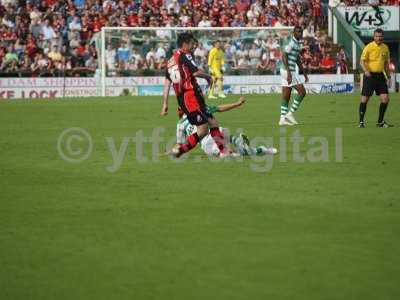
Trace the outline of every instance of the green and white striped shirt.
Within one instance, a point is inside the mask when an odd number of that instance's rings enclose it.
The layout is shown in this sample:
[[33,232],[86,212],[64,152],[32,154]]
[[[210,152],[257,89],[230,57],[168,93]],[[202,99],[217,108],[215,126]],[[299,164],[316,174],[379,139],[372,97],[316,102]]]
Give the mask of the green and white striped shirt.
[[[284,51],[287,55],[288,59],[288,65],[289,69],[291,72],[295,72],[296,70],[297,63],[296,63],[301,50],[301,46],[300,42],[293,37],[292,36],[290,40],[284,47]],[[282,63],[282,69],[285,69],[285,67]]]

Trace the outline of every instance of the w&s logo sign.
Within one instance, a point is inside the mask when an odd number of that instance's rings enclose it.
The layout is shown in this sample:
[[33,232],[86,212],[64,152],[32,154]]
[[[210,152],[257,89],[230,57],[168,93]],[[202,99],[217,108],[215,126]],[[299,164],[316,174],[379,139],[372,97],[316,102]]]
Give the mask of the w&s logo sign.
[[370,30],[378,28],[378,27],[388,31],[395,31],[399,30],[399,8],[397,7],[384,6],[380,7],[362,6],[357,7],[340,7],[339,10],[344,17],[347,23],[356,31],[363,31]]

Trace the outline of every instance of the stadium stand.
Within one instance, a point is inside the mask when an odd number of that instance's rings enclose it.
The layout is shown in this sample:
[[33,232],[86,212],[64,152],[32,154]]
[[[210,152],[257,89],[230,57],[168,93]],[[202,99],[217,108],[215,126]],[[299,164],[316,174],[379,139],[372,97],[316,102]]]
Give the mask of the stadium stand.
[[[53,0],[0,0],[0,76],[60,76],[65,74],[69,76],[92,76],[98,64],[97,52],[92,40],[94,34],[101,31],[102,26],[126,27],[131,26],[157,27],[176,26],[219,26],[223,27],[258,26],[290,26],[299,25],[304,27],[304,66],[313,73],[347,72],[346,58],[343,52],[340,57],[325,55],[332,50],[332,43],[328,40],[325,28],[327,13],[327,2],[318,0],[307,1],[299,0],[282,1],[242,0],[144,0],[140,1],[84,0],[57,1]],[[123,75],[140,70],[159,70],[164,68],[167,50],[163,43],[137,48],[130,44],[129,37],[125,36],[118,45],[108,47],[106,54],[107,68],[116,74]],[[279,43],[272,36],[267,39],[254,41],[254,44],[226,43],[225,48],[228,63],[233,71],[256,70],[260,73],[276,73],[281,56]],[[205,67],[208,50],[204,45],[199,45],[195,52],[196,60]],[[159,37],[166,33],[160,30]],[[351,5],[357,1],[347,1]],[[324,64],[329,61],[329,68]]]

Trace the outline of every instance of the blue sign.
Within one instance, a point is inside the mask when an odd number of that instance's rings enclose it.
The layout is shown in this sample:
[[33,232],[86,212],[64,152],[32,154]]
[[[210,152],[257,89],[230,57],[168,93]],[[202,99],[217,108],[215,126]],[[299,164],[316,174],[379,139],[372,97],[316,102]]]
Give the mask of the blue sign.
[[226,94],[232,94],[233,92],[233,87],[230,85],[223,85],[223,92]]
[[163,86],[159,85],[155,85],[157,86],[139,86],[138,89],[138,96],[159,96],[163,95]]
[[320,93],[349,93],[353,92],[354,88],[354,84],[348,83],[342,83],[338,84],[334,83],[335,84],[323,84],[321,87]]

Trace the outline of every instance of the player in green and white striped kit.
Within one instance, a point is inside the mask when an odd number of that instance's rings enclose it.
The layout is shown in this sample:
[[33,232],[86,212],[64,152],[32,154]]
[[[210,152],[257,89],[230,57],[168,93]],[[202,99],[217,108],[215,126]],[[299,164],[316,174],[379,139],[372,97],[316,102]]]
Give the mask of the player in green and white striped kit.
[[[300,41],[302,38],[302,28],[298,26],[295,26],[293,35],[285,46],[284,49],[282,59],[283,63],[280,70],[282,81],[282,91],[281,112],[279,124],[280,126],[289,125],[289,126],[299,124],[294,117],[294,114],[299,107],[306,94],[306,91],[296,67],[297,65],[301,73],[303,73],[305,78],[305,82],[308,82],[308,77],[303,68],[300,59],[301,46]],[[289,110],[289,104],[292,88],[296,89],[297,93]]]
[[[273,148],[268,148],[264,146],[251,147],[248,139],[246,135],[240,134],[237,136],[231,135],[227,128],[219,127],[220,131],[224,134],[225,139],[236,149],[239,154],[244,156],[251,155],[277,154],[277,149]],[[177,131],[176,135],[178,144],[186,143],[186,138],[196,131],[196,127],[190,124],[185,114],[182,116],[177,124]],[[209,156],[219,156],[220,151],[213,138],[208,134],[200,142],[202,150]],[[245,101],[244,97],[242,96],[239,101],[234,103],[215,106],[207,106],[207,111],[212,114],[216,112],[224,112],[241,106]]]

